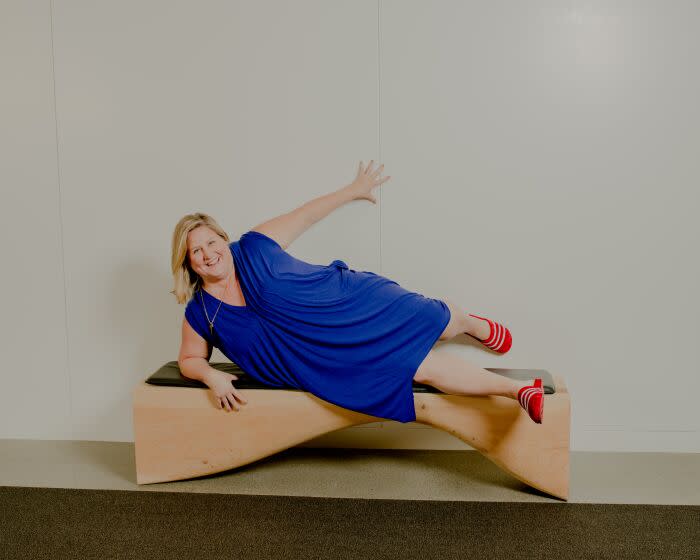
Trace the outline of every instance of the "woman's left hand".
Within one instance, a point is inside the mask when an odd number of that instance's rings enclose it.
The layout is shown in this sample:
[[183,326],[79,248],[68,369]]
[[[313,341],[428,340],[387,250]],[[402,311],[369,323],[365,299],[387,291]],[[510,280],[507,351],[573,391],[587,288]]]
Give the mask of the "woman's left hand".
[[382,184],[391,178],[390,176],[382,178],[380,173],[384,166],[380,165],[376,170],[372,170],[373,159],[368,166],[363,170],[362,160],[359,165],[358,173],[354,181],[351,183],[350,188],[354,195],[354,199],[367,199],[376,205],[376,199],[371,190]]

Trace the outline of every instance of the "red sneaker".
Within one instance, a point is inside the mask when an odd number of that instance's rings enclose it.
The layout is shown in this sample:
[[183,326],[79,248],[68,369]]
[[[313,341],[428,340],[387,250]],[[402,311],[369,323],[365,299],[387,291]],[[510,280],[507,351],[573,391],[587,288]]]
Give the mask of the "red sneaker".
[[519,391],[517,397],[520,404],[528,413],[531,419],[535,422],[541,425],[542,421],[544,404],[544,391],[541,378],[536,378],[533,386],[524,386]]
[[512,337],[508,328],[496,322],[489,319],[471,314],[469,314],[470,316],[487,321],[490,327],[490,335],[484,340],[474,337],[489,348],[499,353],[504,354],[509,351],[512,345]]

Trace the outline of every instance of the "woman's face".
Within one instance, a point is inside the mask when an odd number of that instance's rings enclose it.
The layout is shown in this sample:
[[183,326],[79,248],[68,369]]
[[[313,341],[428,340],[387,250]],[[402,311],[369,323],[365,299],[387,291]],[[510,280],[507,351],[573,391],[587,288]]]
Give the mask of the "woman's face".
[[189,262],[192,269],[207,283],[215,283],[228,277],[232,268],[232,258],[227,242],[214,231],[206,226],[200,226],[189,232],[187,240]]

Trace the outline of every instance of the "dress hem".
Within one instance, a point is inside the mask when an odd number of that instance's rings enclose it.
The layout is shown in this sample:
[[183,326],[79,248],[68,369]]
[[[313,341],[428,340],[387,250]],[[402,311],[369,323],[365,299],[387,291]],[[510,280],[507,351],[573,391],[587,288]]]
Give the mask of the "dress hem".
[[412,364],[409,369],[411,375],[409,381],[411,392],[411,398],[413,414],[411,419],[403,420],[399,420],[400,422],[405,423],[416,421],[415,406],[415,401],[413,395],[413,385],[414,377],[418,369],[429,353],[452,318],[452,314],[450,308],[443,300],[437,300],[444,304],[447,310],[447,319],[441,326],[436,335],[427,346],[427,350],[418,354],[421,356],[417,363]]

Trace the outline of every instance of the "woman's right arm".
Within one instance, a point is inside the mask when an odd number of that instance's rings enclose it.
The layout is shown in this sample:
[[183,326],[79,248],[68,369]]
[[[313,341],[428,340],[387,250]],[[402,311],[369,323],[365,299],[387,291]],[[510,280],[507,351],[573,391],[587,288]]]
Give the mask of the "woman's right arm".
[[215,370],[210,366],[208,361],[204,358],[188,357],[190,358],[179,359],[178,364],[183,375],[186,377],[197,380],[209,385],[208,380]]
[[187,320],[183,317],[181,346],[178,358],[178,364],[183,375],[187,377],[206,383],[211,374],[216,370],[209,365],[209,361],[213,349],[189,324]]
[[213,348],[190,326],[186,318],[183,318],[182,333],[182,341],[178,361],[181,373],[186,377],[198,380],[206,384],[212,391],[220,409],[239,411],[241,404],[247,404],[247,400],[233,385],[232,381],[239,379],[236,375],[223,372],[211,367],[209,363]]

